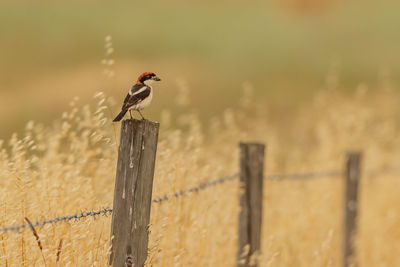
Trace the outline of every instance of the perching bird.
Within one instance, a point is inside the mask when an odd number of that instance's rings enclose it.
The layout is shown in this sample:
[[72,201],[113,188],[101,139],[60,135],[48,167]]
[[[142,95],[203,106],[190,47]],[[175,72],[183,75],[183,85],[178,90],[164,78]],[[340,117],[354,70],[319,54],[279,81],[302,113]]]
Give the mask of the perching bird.
[[161,79],[156,76],[153,72],[145,72],[139,76],[136,84],[132,86],[127,95],[122,106],[121,112],[119,113],[113,121],[114,122],[120,121],[129,110],[129,112],[132,119],[131,110],[135,110],[139,112],[139,113],[143,120],[144,118],[140,111],[146,107],[151,103],[153,94],[153,89],[150,85],[155,81],[161,81]]

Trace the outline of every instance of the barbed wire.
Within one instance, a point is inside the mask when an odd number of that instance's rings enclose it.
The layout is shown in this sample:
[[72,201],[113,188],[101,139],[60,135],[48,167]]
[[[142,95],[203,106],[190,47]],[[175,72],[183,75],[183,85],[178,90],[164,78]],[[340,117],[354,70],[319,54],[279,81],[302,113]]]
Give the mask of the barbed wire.
[[[82,211],[81,213],[77,213],[73,215],[69,215],[65,216],[57,217],[53,219],[45,220],[38,222],[32,224],[33,227],[41,226],[42,227],[47,224],[55,224],[59,222],[65,221],[69,221],[73,220],[78,221],[83,218],[101,216],[99,215],[107,216],[111,214],[113,209],[109,208],[103,208],[95,211]],[[28,224],[20,224],[22,225],[18,225],[0,228],[0,232],[18,231],[31,226]]]
[[372,177],[384,174],[395,173],[400,173],[400,167],[384,167],[384,168],[372,170],[370,170],[366,172],[366,176]]
[[[195,193],[206,189],[210,187],[230,181],[232,181],[239,177],[238,173],[232,175],[223,177],[207,182],[202,183],[197,186],[165,195],[162,197],[152,199],[152,203],[162,203],[170,200],[173,198],[179,198],[191,193]],[[78,221],[83,218],[101,216],[109,216],[112,212],[112,208],[106,207],[108,208],[103,208],[93,211],[84,211],[71,215],[57,217],[53,219],[45,220],[32,224],[34,228],[38,226],[42,227],[48,224],[55,224],[59,222],[75,220]],[[320,178],[327,177],[333,177],[341,175],[344,172],[335,170],[331,170],[327,171],[314,172],[300,173],[276,174],[267,175],[263,178],[270,180],[295,179]],[[367,171],[365,175],[372,176],[393,172],[400,172],[400,168],[388,167],[387,168]],[[0,233],[13,231],[17,232],[31,226],[28,224],[20,224],[22,225],[17,225],[0,228]]]
[[[335,170],[328,170],[326,171],[313,172],[299,173],[275,174],[267,175],[264,177],[267,179],[273,180],[292,179],[302,179],[319,178],[334,177],[338,177],[341,175],[343,175],[343,171]],[[384,167],[386,168],[374,169],[366,170],[365,172],[365,176],[370,177],[372,177],[384,174],[393,173],[400,173],[400,167]]]
[[[197,186],[166,195],[160,198],[152,199],[152,203],[161,203],[170,200],[175,197],[176,198],[182,197],[183,195],[200,191],[205,189],[209,187],[224,183],[228,181],[232,181],[238,177],[238,173],[233,175],[219,178],[208,182],[202,183]],[[47,224],[55,224],[59,222],[65,221],[69,221],[73,220],[77,221],[83,218],[90,217],[95,217],[100,215],[107,216],[112,213],[112,209],[108,207],[93,211],[85,211],[71,215],[57,217],[53,219],[45,220],[32,224],[33,228],[38,226],[42,227]],[[29,224],[22,224],[18,225],[0,228],[0,232],[8,232],[12,231],[17,232],[25,228],[31,227]]]
[[230,181],[231,181],[239,177],[238,173],[235,174],[230,176],[228,176],[222,177],[215,180],[203,183],[202,183],[197,186],[176,192],[172,194],[166,195],[162,197],[158,198],[152,200],[153,203],[162,203],[163,201],[167,201],[172,199],[172,197],[178,198],[185,195],[189,193],[194,193],[205,189],[209,187],[224,183]]
[[333,177],[341,175],[342,173],[341,171],[333,170],[330,170],[326,171],[317,172],[297,173],[280,174],[276,174],[266,175],[265,178],[268,179],[275,180],[288,179],[301,179],[312,178],[316,178]]

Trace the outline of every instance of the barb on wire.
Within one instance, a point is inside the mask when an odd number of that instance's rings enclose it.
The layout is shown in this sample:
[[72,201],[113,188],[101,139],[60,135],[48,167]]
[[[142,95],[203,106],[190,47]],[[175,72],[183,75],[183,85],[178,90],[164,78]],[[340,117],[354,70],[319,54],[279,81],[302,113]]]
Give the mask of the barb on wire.
[[165,201],[171,200],[173,197],[178,198],[185,195],[189,193],[197,192],[203,190],[207,188],[215,185],[224,183],[228,181],[231,181],[237,178],[239,175],[237,172],[236,174],[229,176],[222,177],[218,179],[203,183],[202,183],[197,186],[176,192],[172,194],[168,194],[163,196],[152,200],[153,203],[161,203]]
[[17,231],[19,231],[25,228],[29,227],[33,227],[40,226],[42,227],[47,224],[55,224],[62,221],[69,221],[73,220],[77,221],[83,218],[100,216],[101,215],[106,216],[112,213],[112,209],[110,208],[105,208],[95,211],[84,211],[80,213],[77,213],[73,215],[69,215],[55,218],[53,219],[45,220],[31,224],[24,224],[7,227],[0,228],[0,232]]

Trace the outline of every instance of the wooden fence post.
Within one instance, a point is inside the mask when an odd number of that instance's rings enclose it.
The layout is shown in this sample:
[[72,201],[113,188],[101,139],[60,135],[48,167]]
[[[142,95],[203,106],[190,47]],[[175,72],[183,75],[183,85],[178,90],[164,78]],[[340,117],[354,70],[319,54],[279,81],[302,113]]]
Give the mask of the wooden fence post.
[[154,169],[159,127],[159,123],[146,120],[141,120],[130,119],[122,121],[121,133],[115,184],[111,232],[111,253],[109,259],[109,264],[117,267],[124,266],[132,266],[139,267],[143,266],[147,256],[148,242],[148,231],[150,215]]
[[262,193],[263,189],[263,176],[264,150],[265,146],[261,144],[251,143],[240,143],[240,177],[241,189],[240,204],[241,210],[239,216],[237,267],[258,266],[258,256],[260,252],[261,244],[262,208],[262,203],[263,197]]
[[358,189],[359,181],[361,176],[361,172],[360,167],[362,158],[361,153],[357,152],[349,152],[346,157],[345,168],[345,196],[344,205],[344,227],[343,260],[343,266],[347,267],[355,263],[355,256],[354,239],[356,234],[357,228],[356,219],[357,221],[358,207]]

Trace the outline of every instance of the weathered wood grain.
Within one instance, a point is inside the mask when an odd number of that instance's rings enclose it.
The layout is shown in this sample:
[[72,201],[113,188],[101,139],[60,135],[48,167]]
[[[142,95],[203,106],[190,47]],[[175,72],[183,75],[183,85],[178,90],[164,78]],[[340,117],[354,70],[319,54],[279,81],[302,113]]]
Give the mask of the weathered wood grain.
[[143,266],[147,256],[148,242],[148,228],[149,224],[154,170],[158,136],[159,123],[142,120],[129,119],[122,121],[120,142],[116,175],[111,233],[111,241],[112,245],[109,260],[109,264],[115,266]]
[[241,267],[250,266],[258,266],[257,256],[260,252],[261,246],[262,207],[263,191],[263,186],[264,152],[265,146],[261,144],[251,143],[240,143],[240,177],[241,187],[240,206],[241,210],[239,216],[237,266]]
[[358,188],[359,182],[361,175],[361,170],[360,166],[362,157],[360,152],[348,152],[347,155],[345,165],[345,182],[344,211],[344,227],[343,250],[343,267],[352,266],[357,262],[355,262],[356,258],[354,244],[354,240],[357,229],[357,223],[356,223],[358,212]]

